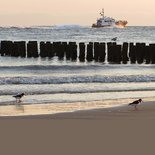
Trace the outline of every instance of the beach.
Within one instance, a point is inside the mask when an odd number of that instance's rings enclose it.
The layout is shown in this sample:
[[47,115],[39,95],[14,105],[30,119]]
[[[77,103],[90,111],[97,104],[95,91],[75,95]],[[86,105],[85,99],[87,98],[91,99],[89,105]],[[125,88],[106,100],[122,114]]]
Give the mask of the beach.
[[[24,153],[43,154],[48,154],[52,153],[57,154],[86,154],[90,155],[97,154],[109,154],[107,155],[117,154],[121,155],[122,154],[151,154],[154,149],[154,131],[155,127],[154,123],[155,117],[155,101],[151,102],[144,102],[139,106],[137,111],[127,105],[119,106],[111,108],[104,108],[92,110],[87,110],[72,112],[47,115],[20,116],[4,117],[0,117],[1,130],[0,135],[2,152],[8,153],[12,153],[21,154],[24,149]],[[6,149],[9,147],[11,149]]]

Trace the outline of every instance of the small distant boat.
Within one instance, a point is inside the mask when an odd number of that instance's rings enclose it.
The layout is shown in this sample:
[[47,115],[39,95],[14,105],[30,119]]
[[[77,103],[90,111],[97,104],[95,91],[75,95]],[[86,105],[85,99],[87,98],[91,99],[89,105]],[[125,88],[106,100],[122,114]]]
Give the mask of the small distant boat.
[[115,22],[115,25],[120,27],[124,27],[129,23],[127,21],[123,20],[119,20]]
[[92,25],[93,28],[108,27],[116,27],[114,26],[119,27],[125,27],[126,26],[128,22],[124,20],[120,20],[116,21],[115,19],[110,17],[106,17],[104,14],[104,10],[103,8],[101,13],[100,11],[101,18],[97,19],[97,22],[93,24]]

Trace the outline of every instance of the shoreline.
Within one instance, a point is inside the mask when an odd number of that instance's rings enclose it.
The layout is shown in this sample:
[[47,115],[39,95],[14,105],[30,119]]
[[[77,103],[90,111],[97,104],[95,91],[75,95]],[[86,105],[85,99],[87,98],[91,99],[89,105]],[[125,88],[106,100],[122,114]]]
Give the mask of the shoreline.
[[[128,103],[124,104],[117,104],[118,100],[115,104],[111,105],[107,104],[107,105],[103,104],[102,106],[102,101],[86,103],[87,104],[87,108],[83,106],[84,107],[81,107],[83,103],[82,102],[76,103],[76,106],[72,104],[45,104],[25,105],[18,105],[4,106],[0,106],[0,119],[12,119],[10,118],[17,119],[67,119],[109,119],[117,119],[119,118],[124,119],[123,117],[130,117],[128,118],[131,119],[135,118],[130,116],[137,114],[143,115],[147,115],[149,116],[144,119],[150,118],[152,118],[151,117],[155,119],[155,117],[151,116],[152,113],[155,113],[155,101],[151,99],[153,98],[148,98],[148,100],[141,103],[138,107],[139,111],[135,111],[133,107],[132,106],[128,106]],[[98,106],[94,109],[94,104]],[[108,102],[114,102],[114,100],[112,100]],[[133,98],[129,100],[132,100],[133,102]],[[128,101],[129,99],[125,99]],[[106,102],[108,101],[103,101]]]

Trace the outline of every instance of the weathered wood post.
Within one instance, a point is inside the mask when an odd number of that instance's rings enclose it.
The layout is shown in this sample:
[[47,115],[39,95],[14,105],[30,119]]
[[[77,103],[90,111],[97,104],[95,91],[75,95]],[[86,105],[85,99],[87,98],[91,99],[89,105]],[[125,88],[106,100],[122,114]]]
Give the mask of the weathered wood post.
[[121,54],[122,45],[114,45],[115,50],[114,48],[115,53],[114,51],[115,54],[114,57],[114,63],[121,63],[122,59]]
[[59,60],[63,60],[64,58],[65,53],[64,49],[63,45],[64,46],[61,42],[59,45],[59,53],[58,51],[57,55],[59,59]]
[[150,64],[150,46],[146,46],[145,49],[145,57],[144,55],[145,62],[146,64]]
[[37,41],[29,41],[27,44],[27,57],[38,57],[39,56],[38,51],[38,45]]
[[94,59],[97,63],[99,60],[99,51],[100,53],[99,49],[100,51],[99,46],[99,42],[95,42],[94,45]]
[[99,60],[100,62],[104,62],[105,60],[106,53],[105,50],[105,43],[100,43],[99,48]]
[[45,42],[47,43],[44,42],[40,42],[40,56],[43,57],[53,57],[54,55],[53,48],[53,44],[50,42]]
[[41,41],[40,44],[40,56],[42,57],[46,57],[47,56],[46,52],[47,53],[46,49],[46,45],[45,42]]
[[79,60],[82,62],[86,61],[85,60],[85,43],[81,42],[83,43],[79,43]]
[[13,44],[13,49],[11,53],[11,56],[17,57],[21,56],[19,57],[26,57],[26,42],[24,41],[15,41]]
[[150,58],[151,64],[155,64],[155,44],[151,44],[149,45],[150,47]]
[[46,52],[47,50],[46,54],[47,52],[47,57],[50,57],[48,58],[53,57],[54,57],[53,44],[50,42],[46,42]]
[[20,56],[22,57],[26,57],[26,42],[24,41],[20,41],[19,44],[19,48]]
[[13,48],[13,42],[11,41],[1,41],[1,48],[0,52],[1,56],[5,56],[3,55],[10,56],[11,55]]
[[108,62],[112,63],[115,62],[116,48],[116,43],[108,42],[107,45],[108,61]]
[[113,43],[109,42],[107,44],[107,61],[109,62],[113,61],[112,56],[112,44]]
[[130,60],[132,64],[135,63],[136,63],[136,48],[134,44],[135,43],[130,43],[129,46],[129,54]]
[[53,50],[55,54],[55,55],[59,57],[61,52],[61,42],[53,42]]
[[124,65],[125,63],[126,65],[127,61],[129,61],[128,52],[128,43],[126,42],[124,42],[122,48],[122,61]]
[[71,57],[72,61],[76,61],[77,59],[77,46],[76,42],[72,42],[71,44],[70,42],[71,50]]
[[18,57],[20,55],[19,50],[19,42],[15,41],[13,44],[13,51],[11,55],[11,56]]
[[1,41],[1,52],[0,50],[1,56],[4,56],[7,50],[7,41]]
[[145,44],[141,43],[136,43],[136,57],[137,63],[141,64],[141,62],[142,64],[144,60],[145,48]]
[[114,43],[109,42],[108,44],[107,42],[107,48],[108,58],[108,62],[111,63],[120,63],[122,59],[121,56],[121,45],[117,45],[114,41]]
[[93,45],[94,44],[90,43],[88,44],[87,45],[87,54],[86,59],[88,62],[93,61],[93,57],[94,59],[93,54]]
[[62,42],[62,50],[65,58],[66,55],[67,49],[67,42]]
[[67,44],[66,57],[67,60],[70,60],[71,58],[71,45],[69,44]]

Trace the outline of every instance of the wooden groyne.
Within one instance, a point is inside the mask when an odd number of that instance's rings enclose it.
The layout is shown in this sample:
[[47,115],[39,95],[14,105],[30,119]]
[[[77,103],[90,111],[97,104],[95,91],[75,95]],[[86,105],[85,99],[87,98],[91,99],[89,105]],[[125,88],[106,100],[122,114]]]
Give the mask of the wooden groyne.
[[110,42],[106,43],[102,42],[91,42],[87,43],[83,42],[78,43],[74,42],[46,42],[28,41],[30,42],[22,41],[1,41],[0,46],[0,55],[2,56],[19,57],[25,57],[29,58],[33,57],[35,58],[40,57],[44,58],[48,57],[50,58],[54,57],[58,57],[59,60],[65,60],[76,61],[78,60],[82,62],[88,61],[89,62],[93,61],[98,62],[104,62],[115,63],[120,64],[121,63],[125,64],[129,62],[135,64],[133,63],[143,64],[141,63],[151,64],[155,64],[155,44],[151,44],[147,45],[144,43],[131,43],[125,42],[122,44],[118,44],[115,42]]

